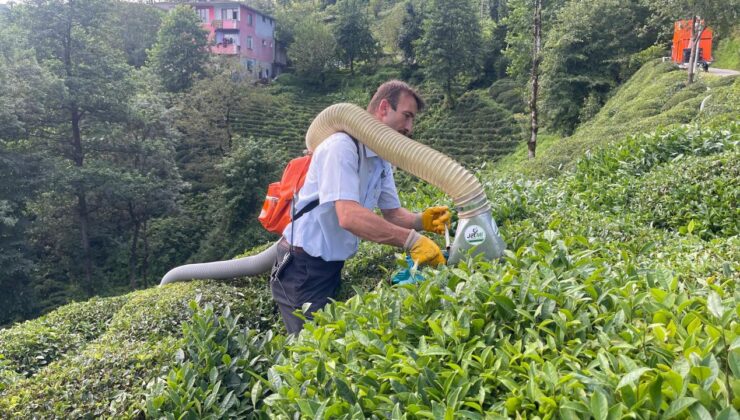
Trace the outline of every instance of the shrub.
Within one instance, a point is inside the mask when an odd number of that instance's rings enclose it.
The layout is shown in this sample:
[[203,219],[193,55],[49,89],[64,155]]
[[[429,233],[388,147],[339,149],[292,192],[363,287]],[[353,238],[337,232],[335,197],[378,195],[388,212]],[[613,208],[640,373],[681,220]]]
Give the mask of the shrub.
[[261,408],[265,396],[269,390],[266,371],[272,364],[278,352],[282,350],[282,337],[273,335],[271,331],[260,333],[251,329],[243,329],[239,316],[232,316],[228,306],[221,315],[216,315],[211,304],[201,309],[194,300],[189,304],[193,314],[191,321],[183,324],[183,348],[176,352],[175,364],[164,379],[160,378],[148,385],[145,408],[147,417],[204,418],[241,418],[255,415]]
[[112,317],[128,299],[128,295],[109,298],[94,298],[84,302],[71,303],[35,320],[28,321],[0,331],[0,357],[6,361],[0,367],[0,371],[11,370],[22,375],[29,376],[35,374],[38,370],[68,353],[72,353],[82,348],[88,343],[105,332]]
[[633,211],[643,215],[645,221],[661,228],[668,228],[685,233],[695,233],[706,239],[716,236],[726,237],[740,234],[740,210],[737,206],[740,200],[740,149],[721,154],[704,157],[676,157],[671,162],[652,172],[641,181],[633,202]]
[[227,307],[236,308],[243,314],[244,324],[258,328],[275,323],[272,300],[265,287],[239,288],[219,282],[192,281],[185,283],[174,283],[165,287],[137,291],[125,297],[126,303],[116,312],[110,314],[109,328],[101,336],[43,368],[34,376],[9,383],[0,397],[0,418],[60,417],[64,418],[89,416],[128,417],[138,415],[142,403],[145,384],[168,370],[174,351],[182,344],[179,340],[183,322],[191,318],[187,303],[194,299],[222,310]]

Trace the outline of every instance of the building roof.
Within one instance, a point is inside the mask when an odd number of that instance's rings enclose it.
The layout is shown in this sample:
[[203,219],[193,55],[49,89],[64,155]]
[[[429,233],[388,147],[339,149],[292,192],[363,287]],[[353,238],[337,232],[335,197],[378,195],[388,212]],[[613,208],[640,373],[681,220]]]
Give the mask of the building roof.
[[157,2],[153,3],[154,6],[163,9],[168,10],[176,6],[181,4],[185,4],[193,6],[225,6],[223,5],[231,6],[238,5],[244,7],[253,11],[261,15],[269,18],[275,21],[274,17],[265,13],[246,3],[237,1],[195,1],[186,3],[176,2]]

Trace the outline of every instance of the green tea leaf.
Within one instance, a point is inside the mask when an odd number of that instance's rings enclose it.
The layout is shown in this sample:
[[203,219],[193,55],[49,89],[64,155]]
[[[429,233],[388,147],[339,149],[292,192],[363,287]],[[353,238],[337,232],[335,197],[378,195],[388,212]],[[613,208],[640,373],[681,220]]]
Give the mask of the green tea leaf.
[[592,395],[590,403],[591,413],[596,420],[607,420],[609,410],[607,397],[599,390],[597,389]]
[[724,409],[717,415],[716,420],[740,420],[740,416],[736,410],[732,407],[727,407]]
[[664,413],[662,418],[666,420],[672,419],[681,413],[692,405],[697,402],[697,399],[692,397],[682,397],[675,400],[670,404],[668,408]]
[[355,404],[356,398],[355,394],[351,389],[349,385],[342,379],[338,378],[334,378],[335,383],[337,392],[341,398],[353,405]]
[[721,319],[725,311],[720,296],[716,292],[712,291],[709,295],[707,299],[707,306],[711,314],[718,319]]
[[651,371],[652,369],[646,367],[642,367],[634,370],[628,373],[622,377],[617,386],[618,389],[627,386],[632,386],[637,381],[639,381],[640,377],[645,373]]
[[690,406],[689,410],[692,420],[711,420],[713,419],[711,415],[707,409],[703,405],[699,404],[694,404]]

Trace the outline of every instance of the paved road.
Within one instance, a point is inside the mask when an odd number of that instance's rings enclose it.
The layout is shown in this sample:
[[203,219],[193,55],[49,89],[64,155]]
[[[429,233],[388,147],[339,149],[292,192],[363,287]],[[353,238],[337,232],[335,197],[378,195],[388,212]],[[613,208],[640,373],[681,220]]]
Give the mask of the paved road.
[[740,75],[740,71],[725,69],[714,68],[710,66],[709,71],[709,73],[715,74],[721,76],[725,76]]

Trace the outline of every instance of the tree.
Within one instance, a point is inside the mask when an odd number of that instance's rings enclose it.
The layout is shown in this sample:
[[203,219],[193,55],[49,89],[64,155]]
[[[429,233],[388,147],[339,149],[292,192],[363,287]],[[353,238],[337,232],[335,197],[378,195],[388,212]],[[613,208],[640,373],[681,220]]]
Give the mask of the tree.
[[209,58],[207,33],[201,26],[201,22],[191,6],[179,5],[169,12],[165,17],[157,35],[157,41],[150,52],[151,65],[160,77],[165,88],[170,92],[181,92],[190,88],[194,81],[202,77],[205,73],[205,66]]
[[137,68],[141,67],[146,63],[147,52],[153,45],[157,38],[157,34],[162,21],[164,12],[148,4],[128,2],[113,2],[111,26],[114,32],[114,40],[118,43],[117,48],[125,52],[127,64]]
[[530,113],[530,138],[528,142],[528,155],[529,159],[535,159],[536,151],[538,128],[538,113],[537,106],[539,87],[539,66],[541,59],[541,20],[542,0],[535,0],[533,24],[533,52],[531,78],[531,95],[529,103]]
[[337,5],[337,18],[334,28],[334,35],[336,40],[339,53],[343,57],[345,64],[349,64],[350,72],[354,74],[354,62],[358,60],[364,60],[371,59],[378,55],[378,47],[370,29],[370,25],[364,10],[364,5],[358,0],[341,0]]
[[270,234],[259,224],[257,217],[264,199],[264,194],[269,183],[279,179],[281,170],[286,159],[282,151],[276,149],[267,142],[251,138],[245,139],[236,137],[234,148],[216,168],[223,174],[223,184],[209,193],[210,208],[208,224],[213,227],[207,234],[197,255],[199,260],[230,258],[271,239]]
[[294,29],[294,42],[288,47],[287,54],[293,65],[297,74],[303,77],[323,85],[325,78],[325,73],[331,68],[336,49],[336,42],[332,34],[326,26],[322,24],[316,15],[310,15],[299,22]]
[[415,42],[422,36],[423,15],[416,10],[413,2],[407,1],[405,5],[405,13],[398,37],[398,45],[403,54],[404,62],[408,65],[416,63],[416,55],[414,47]]
[[[81,266],[84,290],[90,295],[94,292],[93,275],[93,257],[91,247],[91,215],[94,211],[89,202],[91,190],[96,187],[100,172],[98,167],[92,163],[97,137],[95,131],[100,125],[118,121],[129,96],[128,69],[120,52],[112,48],[108,29],[110,3],[105,0],[80,0],[74,1],[52,0],[31,0],[19,6],[19,19],[28,29],[28,45],[33,45],[39,62],[62,83],[58,89],[39,99],[45,106],[44,120],[39,123],[30,134],[35,146],[49,163],[50,167],[65,168],[62,176],[52,177],[53,181],[46,186],[56,194],[68,193],[73,202],[65,199],[49,205],[73,206],[75,218],[69,226],[76,226],[79,232],[79,258],[70,270],[74,271]],[[51,217],[49,229],[56,229],[61,223]]]
[[214,166],[220,162],[232,149],[234,138],[240,123],[251,114],[258,112],[256,107],[269,105],[270,96],[264,95],[242,76],[243,67],[236,63],[231,64],[225,59],[221,67],[212,71],[213,76],[195,82],[194,87],[180,98],[177,105],[177,112],[174,123],[175,128],[182,133],[182,139],[177,148],[179,162],[184,179],[191,184],[194,192],[208,191],[223,182],[218,171],[214,171]]
[[[572,133],[578,123],[583,122],[593,114],[593,107],[604,103],[610,91],[621,82],[629,57],[653,44],[655,40],[654,33],[636,31],[647,23],[649,11],[637,1],[624,2],[617,0],[594,0],[590,2],[569,2],[557,12],[556,18],[546,36],[543,51],[542,74],[543,110],[549,126],[565,134]],[[584,104],[590,104],[590,112],[583,112]]]
[[416,43],[418,57],[425,70],[426,76],[444,90],[447,105],[451,107],[455,106],[455,92],[460,82],[461,77],[475,74],[479,65],[478,60],[481,41],[481,33],[477,11],[470,0],[455,1],[451,0],[433,0],[423,24],[423,37]]
[[[138,285],[137,278],[141,278],[146,286],[149,269],[148,225],[151,220],[172,214],[177,208],[176,200],[184,186],[174,159],[174,144],[175,136],[171,131],[172,123],[162,95],[155,95],[156,89],[151,84],[146,71],[140,71],[137,78],[138,84],[137,93],[129,103],[126,123],[120,126],[116,141],[120,149],[114,161],[117,174],[115,182],[110,183],[107,189],[110,194],[108,201],[123,214],[120,220],[125,221],[129,231],[129,264],[128,281],[130,289],[135,289]],[[143,253],[139,251],[140,241],[143,245]]]

